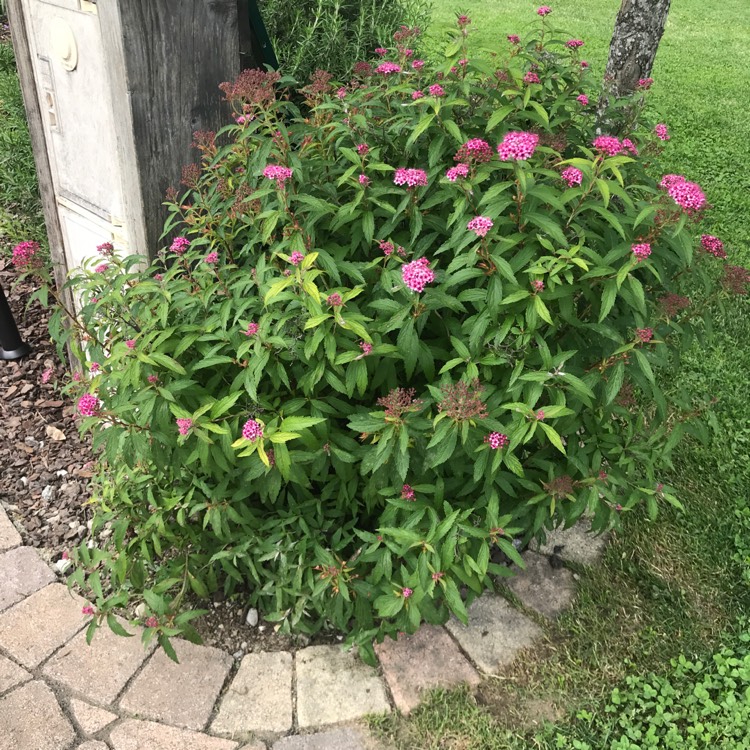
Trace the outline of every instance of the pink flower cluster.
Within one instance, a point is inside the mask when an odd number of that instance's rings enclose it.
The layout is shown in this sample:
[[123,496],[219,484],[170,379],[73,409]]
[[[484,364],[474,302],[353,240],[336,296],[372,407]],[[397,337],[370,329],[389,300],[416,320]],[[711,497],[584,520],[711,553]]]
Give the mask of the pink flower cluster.
[[689,214],[697,212],[704,208],[706,204],[706,197],[698,184],[688,181],[682,175],[665,175],[660,184],[667,192],[673,200]]
[[379,47],[374,50],[377,55],[381,57],[383,57],[388,54],[388,50],[385,48]]
[[468,176],[469,172],[469,166],[465,163],[458,163],[455,167],[449,168],[446,172],[446,177],[449,181],[454,182],[460,177],[464,177]]
[[418,100],[424,98],[424,94],[422,90],[415,90],[411,95],[413,100]]
[[500,449],[508,445],[509,439],[507,435],[497,432],[492,432],[485,438],[485,442],[489,444],[491,449],[495,450]]
[[257,334],[259,329],[259,324],[256,322],[249,322],[246,331],[244,331],[244,335],[249,336],[253,336]]
[[332,307],[337,307],[342,306],[343,303],[342,298],[339,293],[333,293],[327,297],[327,304]]
[[515,45],[520,44],[520,38],[518,35],[514,34],[510,34],[506,36],[508,37],[507,38],[510,43]]
[[263,171],[263,176],[266,178],[275,180],[279,189],[283,189],[285,181],[291,178],[293,173],[292,169],[290,168],[278,165],[267,165]]
[[94,374],[98,373],[100,371],[101,367],[99,363],[97,362],[91,362],[89,366],[90,372]]
[[711,235],[703,234],[701,237],[701,244],[704,250],[718,258],[725,259],[727,256],[723,243],[719,238]]
[[217,251],[212,251],[205,256],[204,261],[209,264],[214,264],[218,263],[219,256]]
[[649,328],[640,328],[636,330],[636,334],[639,340],[643,343],[649,343],[653,338],[654,333],[653,329]]
[[401,497],[403,499],[412,501],[415,500],[415,493],[412,487],[408,484],[404,484],[402,488]]
[[406,185],[410,188],[421,186],[427,186],[428,183],[427,174],[424,170],[420,169],[406,168],[400,168],[396,170],[394,177],[394,184],[399,185]]
[[434,272],[429,266],[429,261],[425,256],[402,266],[402,278],[407,287],[413,291],[420,293],[424,290],[426,284],[434,282],[435,276]]
[[190,246],[190,240],[184,237],[175,237],[170,247],[171,251],[178,255],[183,255]]
[[571,39],[565,43],[568,48],[573,49],[577,49],[584,46],[584,41],[577,39]]
[[114,252],[114,245],[110,242],[105,242],[97,246],[97,252],[106,257],[111,257]]
[[363,354],[362,356],[366,356],[370,354],[373,350],[373,346],[370,342],[362,341],[358,343]]
[[134,339],[130,339],[125,341],[126,347],[132,350],[135,348],[136,344],[136,340]]
[[379,65],[376,69],[376,73],[384,75],[390,75],[396,73],[400,73],[402,70],[401,66],[396,63],[390,62],[384,62]]
[[259,422],[254,419],[248,419],[244,425],[242,431],[242,438],[253,441],[263,437],[263,427]]
[[502,142],[497,146],[497,151],[502,161],[517,160],[527,160],[532,156],[537,146],[539,140],[539,136],[533,133],[522,131],[511,131],[506,133]]
[[583,174],[581,170],[571,166],[562,171],[561,178],[571,187],[582,184]]
[[481,216],[477,216],[468,222],[467,229],[473,231],[479,237],[484,237],[492,227],[494,225],[492,220],[487,217]]
[[102,264],[97,265],[94,270],[97,273],[103,273],[108,270],[110,266],[106,263],[102,263]]
[[37,254],[40,248],[39,243],[32,241],[24,241],[15,246],[12,252],[12,257],[11,261],[14,266],[19,269],[35,267],[39,265],[39,261]]
[[479,138],[472,138],[462,145],[454,157],[454,161],[459,162],[467,162],[472,161],[478,163],[485,163],[490,161],[492,157],[492,148],[487,142]]
[[341,87],[337,90],[336,94],[339,99],[342,99],[346,97],[347,91],[346,87]]
[[45,384],[49,383],[50,380],[55,371],[51,368],[49,368],[44,370],[40,378],[42,383]]
[[364,187],[366,187],[370,184],[371,180],[368,176],[364,174],[360,174],[358,178],[359,183]]
[[651,245],[648,243],[639,243],[631,245],[631,249],[638,262],[640,262],[646,259],[650,256],[652,252]]
[[552,8],[548,6],[545,5],[538,8],[536,12],[539,16],[544,17],[548,15],[552,12]]
[[183,436],[187,435],[192,427],[193,423],[192,419],[188,418],[177,418],[176,422],[178,429],[179,434]]
[[445,91],[441,85],[437,84],[434,84],[429,86],[428,90],[430,95],[436,97],[441,97],[445,95]]
[[586,94],[580,94],[576,99],[577,102],[583,106],[587,106],[589,104],[589,100]]
[[532,282],[532,286],[536,293],[539,293],[545,290],[545,283],[541,280],[535,280],[533,281]]
[[77,406],[79,412],[82,416],[87,417],[97,416],[99,409],[99,399],[95,396],[91,394],[84,394],[79,398]]
[[85,605],[84,607],[83,605],[81,612],[85,615],[93,615],[95,611],[94,612],[94,608],[90,605]]
[[654,131],[657,137],[662,141],[666,141],[670,140],[670,136],[666,124],[660,123],[655,126]]
[[416,70],[420,70],[424,67],[425,61],[421,59],[417,59],[412,62],[412,68]]
[[297,266],[301,263],[304,258],[304,254],[298,251],[293,251],[290,256],[290,263],[295,266]]
[[356,150],[359,155],[363,156],[368,154],[369,152],[369,148],[368,144],[364,143],[361,143],[356,146]]
[[404,587],[401,592],[404,599],[406,599],[412,596],[413,592],[412,588]]
[[623,149],[623,145],[618,138],[611,136],[599,136],[593,140],[593,147],[607,156],[617,156]]
[[649,90],[653,83],[654,83],[654,79],[649,77],[650,78],[645,78],[639,79],[638,84],[638,88],[645,90]]
[[532,71],[528,71],[524,76],[523,80],[525,83],[532,84],[532,83],[536,84],[540,83],[540,79],[537,73]]

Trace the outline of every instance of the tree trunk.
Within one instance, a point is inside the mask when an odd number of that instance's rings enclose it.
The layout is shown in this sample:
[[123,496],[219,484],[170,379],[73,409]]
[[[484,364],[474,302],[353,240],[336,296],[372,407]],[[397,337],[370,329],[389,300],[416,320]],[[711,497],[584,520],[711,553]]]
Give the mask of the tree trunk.
[[665,26],[671,0],[622,0],[622,4],[616,20],[605,75],[605,87],[609,88],[616,98],[630,95],[637,88],[639,80],[649,77]]

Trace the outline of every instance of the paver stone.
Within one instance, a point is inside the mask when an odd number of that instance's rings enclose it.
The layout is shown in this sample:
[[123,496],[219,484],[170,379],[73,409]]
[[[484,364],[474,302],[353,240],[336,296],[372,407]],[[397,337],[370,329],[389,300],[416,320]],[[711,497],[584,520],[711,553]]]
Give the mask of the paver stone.
[[54,651],[70,639],[80,629],[85,625],[87,618],[81,611],[86,602],[80,597],[69,592],[65,585],[54,583],[36,592],[0,615],[0,644],[19,662],[27,668],[35,668]]
[[312,646],[298,651],[296,655],[298,726],[303,729],[328,725],[356,719],[371,713],[382,713],[390,711],[384,685],[374,670],[363,663],[350,652],[345,652],[338,646]]
[[359,729],[341,728],[329,731],[307,735],[298,735],[281,738],[273,746],[273,750],[368,750],[363,734]]
[[600,558],[608,539],[606,534],[596,536],[590,532],[591,524],[590,519],[583,519],[569,529],[558,528],[548,532],[545,544],[539,546],[539,552],[543,554],[553,554],[558,547],[557,553],[561,558],[584,565],[592,565]]
[[446,688],[465,683],[475,686],[480,683],[480,677],[445,630],[437,626],[423,625],[416,634],[409,636],[400,636],[398,640],[388,639],[375,647],[385,678],[397,707],[402,713],[407,714],[420,704],[419,693],[423,690],[440,687]]
[[204,734],[148,721],[140,721],[132,719],[127,719],[115,727],[110,734],[110,741],[114,750],[237,750],[238,742],[208,736]]
[[535,610],[549,618],[554,618],[570,607],[575,591],[575,585],[571,571],[566,568],[553,568],[546,557],[531,552],[524,555],[525,570],[514,566],[514,577],[507,579],[506,584],[525,606]]
[[202,730],[208,721],[215,703],[233,663],[232,657],[220,649],[198,645],[178,639],[172,641],[180,664],[175,663],[161,650],[156,652],[125,693],[120,703],[122,709],[141,717],[191,729]]
[[281,733],[289,731],[292,727],[292,655],[286,652],[261,652],[248,654],[243,659],[239,669],[223,698],[216,718],[211,725],[211,731],[218,734],[226,734],[236,738],[252,733]]
[[8,517],[4,509],[0,505],[0,551],[10,549],[19,545],[22,543],[22,538]]
[[482,672],[490,674],[495,672],[502,666],[511,663],[519,651],[533,644],[534,640],[542,636],[542,631],[537,625],[499,596],[485,595],[474,601],[469,608],[469,625],[465,626],[453,617],[446,625],[463,649]]
[[102,704],[111,704],[116,698],[153,648],[145,649],[141,641],[141,628],[132,628],[124,619],[117,618],[121,625],[135,636],[127,638],[117,635],[105,624],[97,630],[90,645],[86,642],[86,632],[81,632],[61,649],[44,667],[43,671],[45,675],[62,683],[72,690],[92,701]]
[[54,573],[41,558],[36,550],[30,547],[18,547],[0,555],[0,570],[2,574],[0,578],[0,611],[4,610],[31,594],[56,580]]
[[87,734],[95,734],[116,720],[118,716],[111,712],[77,699],[71,699],[70,705],[75,718],[82,730]]
[[0,656],[0,694],[15,686],[27,681],[31,678],[31,674],[7,658]]
[[0,746],[5,750],[60,750],[69,746],[75,738],[75,732],[63,714],[52,691],[42,681],[32,681],[12,691],[0,699]]
[[108,746],[104,742],[95,740],[89,740],[78,746],[76,750],[109,750]]

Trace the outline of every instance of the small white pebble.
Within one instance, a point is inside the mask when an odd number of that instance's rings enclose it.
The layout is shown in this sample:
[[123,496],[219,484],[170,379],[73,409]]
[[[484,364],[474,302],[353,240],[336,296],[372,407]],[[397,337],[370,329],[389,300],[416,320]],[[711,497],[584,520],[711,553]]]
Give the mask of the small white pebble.
[[246,622],[250,627],[254,627],[258,625],[259,619],[259,614],[257,608],[250,608],[246,616]]

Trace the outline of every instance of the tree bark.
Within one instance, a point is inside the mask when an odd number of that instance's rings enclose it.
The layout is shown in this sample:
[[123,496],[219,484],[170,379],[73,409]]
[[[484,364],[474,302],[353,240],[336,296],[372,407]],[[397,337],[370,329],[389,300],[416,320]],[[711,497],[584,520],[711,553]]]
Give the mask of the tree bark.
[[622,4],[616,20],[605,75],[605,88],[609,88],[616,98],[626,96],[635,91],[639,80],[649,77],[665,26],[671,0],[622,0]]

